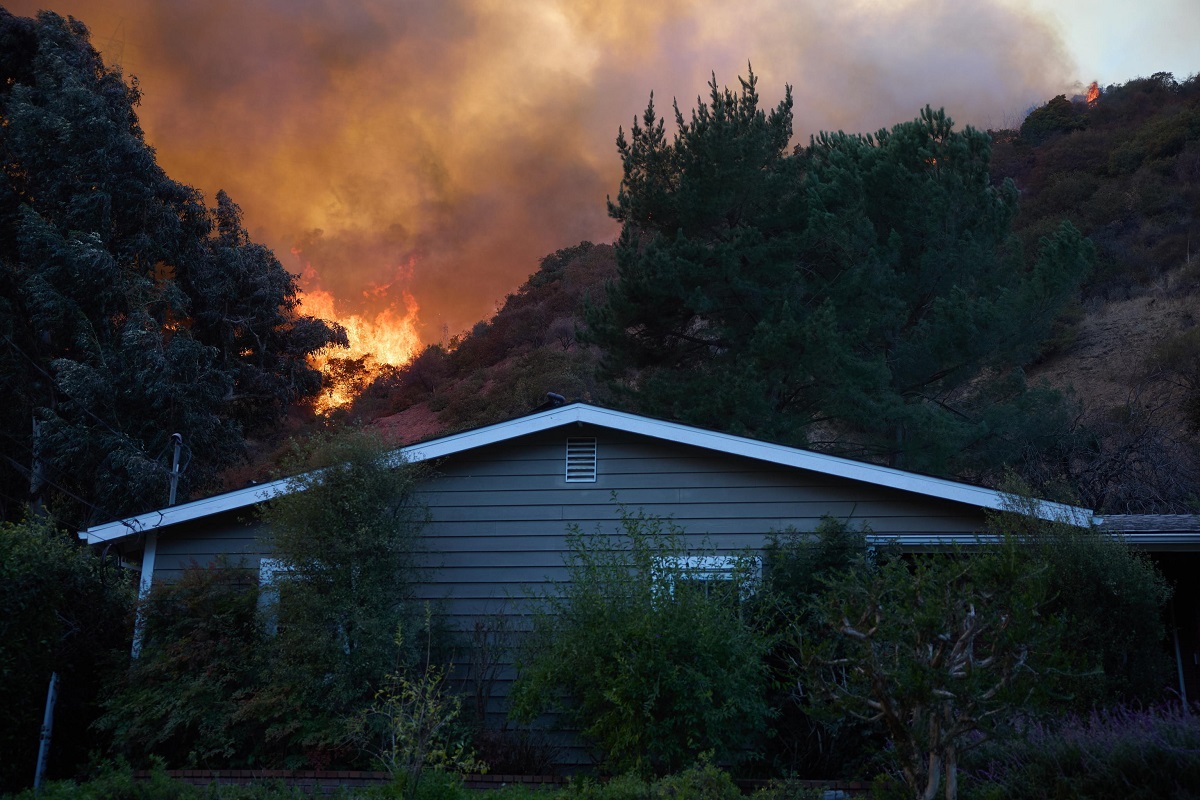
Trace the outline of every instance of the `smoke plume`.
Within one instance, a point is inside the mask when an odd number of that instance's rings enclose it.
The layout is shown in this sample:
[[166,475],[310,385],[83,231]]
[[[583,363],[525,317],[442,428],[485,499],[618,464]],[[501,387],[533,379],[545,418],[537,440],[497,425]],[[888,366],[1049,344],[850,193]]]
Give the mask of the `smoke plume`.
[[[716,0],[404,0],[60,0],[53,9],[86,22],[98,49],[141,82],[143,126],[168,174],[213,196],[222,187],[241,205],[253,237],[267,244],[312,287],[332,292],[346,313],[375,313],[410,292],[420,305],[422,338],[434,342],[485,317],[531,272],[541,256],[584,239],[610,241],[617,230],[605,213],[605,195],[615,194],[621,171],[613,143],[617,132],[643,110],[651,90],[663,113],[675,97],[686,114],[711,75],[733,87],[752,62],[764,103],[777,103],[786,82],[794,87],[798,141],[823,128],[867,131],[912,118],[925,103],[945,106],[958,123],[997,127],[1018,122],[1020,111],[1063,90],[1074,71],[1055,33],[1032,14],[1004,2],[753,0],[725,4]],[[48,0],[20,1],[8,7],[27,16]]]

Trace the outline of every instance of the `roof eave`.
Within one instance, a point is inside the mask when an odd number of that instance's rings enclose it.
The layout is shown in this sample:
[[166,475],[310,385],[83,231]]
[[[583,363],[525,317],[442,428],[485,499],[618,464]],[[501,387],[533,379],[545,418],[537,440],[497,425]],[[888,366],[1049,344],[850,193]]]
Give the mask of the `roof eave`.
[[[998,491],[833,456],[623,412],[577,403],[400,448],[395,457],[414,463],[430,460],[575,423],[592,424],[768,462],[998,511],[1016,508],[1011,496]],[[286,478],[88,528],[78,534],[90,544],[102,543],[196,519],[252,506],[286,492],[293,479]],[[1035,501],[1029,505],[1037,516],[1085,527],[1092,523],[1092,510],[1046,501]]]

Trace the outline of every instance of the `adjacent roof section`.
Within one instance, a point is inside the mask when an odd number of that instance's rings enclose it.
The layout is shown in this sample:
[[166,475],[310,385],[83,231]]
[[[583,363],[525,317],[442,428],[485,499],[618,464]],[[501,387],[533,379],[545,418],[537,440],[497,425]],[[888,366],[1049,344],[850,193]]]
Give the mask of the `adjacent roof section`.
[[1100,531],[1120,536],[1133,545],[1158,551],[1176,549],[1195,550],[1200,543],[1200,515],[1106,515],[1096,518],[1097,527]]
[[[727,434],[583,404],[577,403],[408,446],[397,451],[397,457],[414,462],[435,459],[575,423],[588,424],[782,465],[999,511],[1008,507],[1005,493],[980,487]],[[289,481],[282,479],[96,526],[78,534],[92,545],[258,504],[288,491]],[[1091,524],[1092,512],[1088,509],[1042,501],[1036,503],[1035,512],[1044,518],[1066,520],[1081,526]]]

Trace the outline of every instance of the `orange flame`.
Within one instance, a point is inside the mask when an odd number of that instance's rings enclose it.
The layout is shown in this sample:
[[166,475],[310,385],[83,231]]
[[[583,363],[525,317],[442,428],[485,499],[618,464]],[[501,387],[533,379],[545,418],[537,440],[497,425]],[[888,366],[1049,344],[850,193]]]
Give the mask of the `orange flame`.
[[324,373],[326,385],[322,393],[314,402],[317,413],[327,413],[352,402],[381,371],[385,365],[399,366],[406,363],[420,351],[421,343],[417,328],[419,307],[415,298],[407,291],[402,292],[404,311],[400,312],[394,307],[388,307],[373,316],[354,314],[338,315],[333,294],[319,289],[306,291],[301,300],[302,313],[335,321],[346,329],[350,345],[348,349],[328,348],[310,356],[310,364]]
[[1100,95],[1100,90],[1097,82],[1093,81],[1088,88],[1086,96],[1086,103],[1090,106],[1094,105],[1097,101]]

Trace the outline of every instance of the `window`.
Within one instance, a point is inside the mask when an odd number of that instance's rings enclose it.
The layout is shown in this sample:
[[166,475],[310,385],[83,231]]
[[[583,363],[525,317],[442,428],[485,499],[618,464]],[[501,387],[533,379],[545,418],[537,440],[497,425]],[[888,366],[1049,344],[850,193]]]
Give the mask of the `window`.
[[[287,606],[287,593],[295,590],[287,588],[293,576],[293,572],[282,560],[273,558],[261,558],[259,564],[259,611],[262,617],[265,633],[274,637],[288,621],[286,615],[281,621],[281,609]],[[348,656],[351,650],[344,626],[340,623],[329,630],[330,634],[342,642],[342,649]]]
[[259,564],[259,609],[263,617],[264,627],[268,635],[274,635],[278,633],[279,621],[278,617],[279,599],[279,581],[286,576],[288,570],[280,560],[272,558],[261,558]]
[[597,478],[597,440],[593,438],[574,437],[566,439],[566,454],[565,477],[566,482],[595,482]]
[[701,591],[708,596],[726,596],[735,601],[744,601],[753,595],[761,582],[761,556],[708,555],[704,556],[678,556],[670,558],[664,566],[665,580],[668,592],[674,595],[678,583],[683,582],[689,590]]

